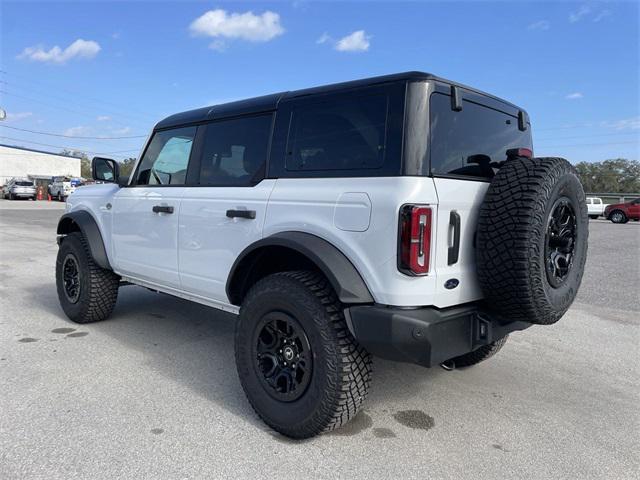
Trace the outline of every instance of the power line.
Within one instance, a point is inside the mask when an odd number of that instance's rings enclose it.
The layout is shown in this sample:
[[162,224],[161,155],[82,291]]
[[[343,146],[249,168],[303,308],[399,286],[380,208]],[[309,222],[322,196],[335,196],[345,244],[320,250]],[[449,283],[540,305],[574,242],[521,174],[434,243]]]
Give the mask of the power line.
[[36,145],[45,146],[67,150],[72,150],[99,155],[114,154],[118,153],[135,152],[139,152],[140,149],[135,149],[123,150],[107,152],[97,152],[85,149],[86,148],[73,147],[56,145],[45,143],[32,141],[16,138],[4,136],[0,136],[0,138],[32,144]]
[[37,131],[33,130],[16,127],[5,125],[0,125],[0,127],[36,134],[67,138],[78,139],[106,140],[118,140],[125,139],[144,138],[148,135],[119,136],[111,137],[80,136],[77,136],[61,134],[58,134],[50,132]]
[[[74,102],[77,102],[77,98],[83,98],[91,102],[111,106],[111,113],[115,113],[119,116],[125,118],[134,116],[146,123],[156,121],[152,115],[139,111],[132,111],[129,106],[125,107],[114,103],[84,95],[80,95],[74,91],[58,86],[52,88],[68,96],[72,97]],[[0,73],[14,77],[19,77],[21,83],[26,82],[51,91],[51,86],[40,81],[36,81],[32,78],[27,76],[4,70],[0,70]],[[45,94],[49,97],[52,96],[48,90]],[[101,110],[108,111],[105,107],[100,106]],[[67,102],[68,99],[57,96]],[[2,83],[9,84],[8,82],[2,80]],[[114,106],[117,110],[112,110]],[[19,84],[18,88],[22,88]],[[15,84],[10,84],[15,87]]]

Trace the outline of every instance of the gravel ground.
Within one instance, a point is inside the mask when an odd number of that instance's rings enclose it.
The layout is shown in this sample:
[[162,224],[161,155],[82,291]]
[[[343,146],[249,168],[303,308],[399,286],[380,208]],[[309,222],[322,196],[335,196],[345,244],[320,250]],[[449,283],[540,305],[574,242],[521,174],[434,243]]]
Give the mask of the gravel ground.
[[69,323],[58,305],[54,283],[55,226],[62,204],[0,201],[0,478],[88,478],[328,478],[434,478],[453,479],[504,478],[638,478],[640,469],[639,360],[639,282],[640,224],[615,225],[604,221],[591,221],[589,258],[582,289],[575,304],[558,324],[515,333],[497,357],[474,368],[450,372],[376,360],[372,390],[363,412],[342,430],[304,442],[292,442],[268,430],[249,408],[236,376],[233,354],[233,317],[208,308],[132,286],[122,288],[115,313],[109,321],[85,326]]

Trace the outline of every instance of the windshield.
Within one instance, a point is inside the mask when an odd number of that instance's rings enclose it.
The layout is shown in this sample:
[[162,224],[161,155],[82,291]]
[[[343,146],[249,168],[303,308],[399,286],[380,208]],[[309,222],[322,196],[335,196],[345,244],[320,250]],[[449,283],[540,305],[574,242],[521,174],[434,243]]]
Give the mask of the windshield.
[[33,186],[33,182],[27,181],[18,181],[14,183],[16,184],[14,185],[19,186]]

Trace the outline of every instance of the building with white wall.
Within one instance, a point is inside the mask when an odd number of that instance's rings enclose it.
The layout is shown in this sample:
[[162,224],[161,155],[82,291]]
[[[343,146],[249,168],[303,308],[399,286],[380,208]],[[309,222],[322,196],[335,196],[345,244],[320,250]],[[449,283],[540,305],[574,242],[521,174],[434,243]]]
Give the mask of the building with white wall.
[[16,177],[29,178],[33,180],[45,180],[55,176],[81,177],[81,162],[80,158],[43,151],[19,147],[0,144],[0,185],[4,185],[12,178]]

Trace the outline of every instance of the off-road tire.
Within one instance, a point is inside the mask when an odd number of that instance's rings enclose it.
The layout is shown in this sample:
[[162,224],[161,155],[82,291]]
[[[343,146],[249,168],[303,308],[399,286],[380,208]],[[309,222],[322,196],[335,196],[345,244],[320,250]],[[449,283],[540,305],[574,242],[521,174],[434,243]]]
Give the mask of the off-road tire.
[[[80,232],[72,232],[63,238],[58,253],[56,263],[56,279],[57,291],[60,303],[67,317],[77,323],[89,323],[103,320],[109,317],[116,303],[120,277],[110,270],[99,267],[94,261],[90,253],[88,245]],[[76,260],[80,274],[80,293],[77,302],[73,303],[68,299],[64,289],[63,274],[63,263],[68,255],[72,255]]]
[[448,363],[452,363],[455,368],[460,368],[469,367],[477,364],[492,357],[500,351],[505,344],[508,338],[508,335],[501,339],[480,347],[473,351],[452,359]]
[[[559,320],[573,302],[581,282],[587,253],[588,233],[588,215],[585,195],[574,167],[562,158],[518,158],[507,161],[492,180],[480,209],[478,225],[476,250],[478,278],[488,305],[505,318],[539,324],[552,324]],[[553,286],[547,272],[547,258],[545,253],[549,219],[558,200],[566,198],[575,215],[575,231],[571,265],[564,281],[558,286]]]
[[[331,286],[323,276],[309,271],[293,271],[270,275],[259,281],[251,288],[242,305],[236,326],[235,341],[235,353],[237,370],[244,391],[252,407],[267,425],[284,435],[292,438],[303,439],[338,428],[354,417],[367,395],[371,379],[372,364],[370,354],[355,341],[346,324],[343,314],[343,308]],[[310,382],[302,395],[294,401],[281,401],[269,394],[267,388],[259,378],[260,373],[255,366],[253,344],[259,323],[264,316],[273,311],[284,312],[294,318],[302,327],[309,341],[313,355],[313,366]]]
[[610,213],[609,218],[612,223],[623,224],[628,222],[629,220],[628,218],[623,211],[619,210],[615,210]]

